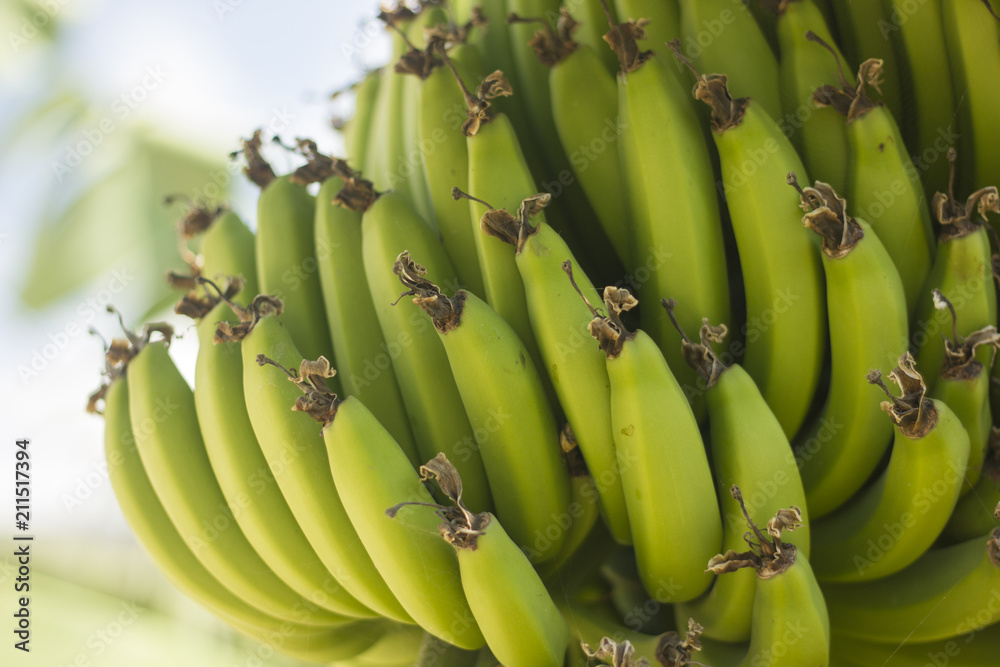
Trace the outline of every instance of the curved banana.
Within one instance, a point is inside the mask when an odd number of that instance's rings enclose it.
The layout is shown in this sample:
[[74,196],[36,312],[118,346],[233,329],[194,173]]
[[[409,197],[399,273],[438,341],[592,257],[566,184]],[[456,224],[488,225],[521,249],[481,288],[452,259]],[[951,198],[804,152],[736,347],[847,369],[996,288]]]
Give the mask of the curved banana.
[[397,193],[390,192],[379,196],[370,190],[370,182],[350,178],[338,199],[344,202],[363,201],[362,228],[362,250],[365,274],[380,326],[399,385],[421,459],[426,460],[443,451],[453,460],[470,486],[467,502],[470,507],[488,509],[493,506],[483,462],[475,442],[475,433],[462,405],[461,397],[448,365],[447,355],[432,327],[423,315],[399,304],[400,288],[390,268],[400,252],[408,249],[424,257],[435,278],[444,284],[457,286],[457,277],[440,242],[422,223],[410,204]]
[[[575,258],[561,237],[542,220],[533,225],[529,218],[549,202],[549,195],[537,195],[524,200],[515,215],[504,209],[490,209],[483,217],[483,232],[515,247],[515,262],[523,282],[534,336],[539,345],[545,369],[568,419],[573,436],[594,479],[597,495],[589,497],[591,501],[599,500],[601,512],[616,541],[625,545],[631,542],[629,523],[611,428],[610,391],[604,354],[592,344],[586,332],[591,316],[587,307],[572,290],[564,272],[565,264],[575,265]],[[578,271],[576,284],[588,300],[597,301],[598,295],[587,276]]]
[[311,663],[326,663],[333,661],[357,658],[362,654],[375,642],[382,638],[390,627],[390,622],[382,619],[357,621],[331,628],[296,628],[287,624],[277,631],[262,631],[234,620],[229,623],[237,630],[248,637],[274,650],[297,659]]
[[260,295],[245,311],[239,312],[241,321],[238,325],[221,324],[216,338],[223,341],[241,340],[244,396],[250,420],[269,467],[295,518],[322,562],[348,592],[369,608],[388,618],[406,623],[413,621],[386,585],[358,537],[330,475],[328,457],[311,420],[290,410],[299,394],[298,390],[274,369],[259,367],[258,355],[266,355],[289,368],[297,364],[303,359],[289,332],[276,315],[280,310],[280,303]]
[[1000,504],[1000,430],[994,427],[991,431],[988,443],[988,451],[983,461],[981,474],[975,486],[959,500],[951,517],[941,536],[943,544],[951,544],[975,538],[1000,527],[1000,514],[996,511]]
[[832,358],[830,387],[821,412],[793,440],[811,518],[815,520],[831,513],[857,492],[875,469],[892,438],[892,427],[874,400],[864,378],[871,369],[890,367],[907,348],[907,317],[903,287],[892,261],[878,237],[863,219],[847,216],[845,201],[823,183],[816,183],[816,187],[801,191],[803,207],[812,210],[803,217],[803,223],[822,237],[822,261],[826,276],[826,304],[828,313]]
[[831,627],[837,635],[881,643],[928,642],[965,635],[995,623],[1000,619],[1000,529],[955,545],[930,550],[909,567],[890,577],[867,583],[823,586],[830,615]]
[[246,172],[253,182],[262,188],[258,200],[256,238],[256,261],[260,290],[282,300],[287,308],[286,323],[297,345],[312,355],[331,354],[331,340],[323,308],[323,299],[317,268],[314,227],[316,199],[294,180],[294,174],[276,177],[270,166],[260,155],[261,140],[259,129],[250,141],[244,141],[243,151],[247,163]]
[[479,658],[479,652],[465,650],[443,641],[427,633],[421,643],[415,661],[411,661],[410,667],[475,667]]
[[563,527],[570,503],[570,484],[558,443],[558,432],[537,371],[524,346],[510,326],[482,300],[461,289],[451,298],[444,296],[438,287],[423,277],[427,270],[413,261],[405,251],[396,260],[393,270],[415,303],[429,315],[443,345],[465,409],[473,426],[498,516],[505,524],[516,544],[537,564],[553,558],[565,542],[566,533]]
[[[438,233],[438,224],[423,161],[423,145],[421,139],[421,114],[419,110],[421,102],[421,78],[402,76],[402,107],[393,110],[403,127],[399,156],[393,170],[395,177],[389,184],[390,188],[407,190],[414,207],[434,232]],[[447,21],[444,9],[428,6],[422,6],[416,19],[410,22],[404,33],[409,51],[397,62],[396,73],[404,73],[407,57],[413,54],[421,54],[425,44],[424,32]]]
[[[362,214],[337,205],[334,200],[343,187],[343,181],[335,174],[328,174],[318,192],[315,227],[319,274],[328,322],[342,386],[346,394],[356,396],[368,406],[416,465],[420,460],[400,391],[367,282],[363,261]],[[349,178],[357,175],[344,165],[341,175]]]
[[[779,5],[776,27],[780,50],[779,71],[783,115],[776,119],[780,128],[794,145],[811,177],[830,184],[839,192],[847,192],[848,154],[847,133],[843,120],[835,110],[816,106],[812,100],[815,89],[836,78],[839,71],[827,56],[806,41],[805,34],[810,29],[833,46],[834,41],[823,15],[812,0],[793,0]],[[838,61],[844,62],[841,54]]]
[[959,496],[969,458],[969,438],[961,422],[952,410],[942,402],[926,397],[926,386],[915,368],[912,356],[907,351],[890,375],[902,392],[899,398],[891,394],[882,382],[879,371],[872,371],[869,381],[880,386],[890,399],[881,405],[897,428],[888,465],[882,474],[835,513],[814,524],[812,561],[818,578],[825,582],[869,581],[885,577],[906,568],[931,546],[948,522]]
[[[928,203],[918,173],[907,152],[896,123],[883,105],[867,98],[866,85],[876,85],[884,73],[882,61],[871,59],[863,62],[859,68],[856,88],[841,77],[840,86],[826,85],[816,90],[813,100],[819,106],[830,106],[845,116],[849,152],[847,196],[855,209],[873,228],[889,253],[903,282],[909,313],[913,314],[931,266],[934,244]],[[829,46],[813,33],[808,33],[810,39],[819,43],[829,50]]]
[[165,511],[150,482],[139,454],[129,414],[129,399],[128,378],[117,373],[103,392],[105,424],[105,452],[108,465],[108,475],[118,503],[130,527],[145,550],[168,580],[182,592],[214,613],[232,623],[237,621],[261,631],[274,631],[292,625],[252,606],[237,596],[210,573],[190,549]]
[[[962,147],[963,164],[962,181],[968,191],[1000,183],[1000,157],[994,147],[1000,142],[1000,134],[996,126],[995,110],[1000,106],[1000,91],[995,83],[1000,75],[1000,42],[996,20],[982,0],[950,0],[941,4],[945,42],[948,51],[956,97],[961,97],[965,103],[958,105],[959,142]],[[994,11],[1000,11],[994,3]]]
[[[718,200],[712,185],[714,178],[709,150],[694,110],[685,99],[684,90],[678,79],[668,74],[667,65],[652,52],[640,53],[635,40],[643,37],[644,23],[626,22],[612,28],[605,36],[621,62],[622,72],[618,77],[618,123],[624,128],[618,142],[619,158],[633,233],[629,284],[647,304],[655,304],[663,294],[675,294],[693,309],[719,322],[730,319],[728,275]],[[699,418],[704,415],[704,404],[697,390],[695,374],[684,364],[679,352],[680,338],[658,308],[645,308],[640,314],[642,328],[658,343]],[[694,327],[700,322],[684,318],[683,325]]]
[[[823,271],[811,237],[794,231],[801,217],[796,196],[785,186],[788,172],[800,173],[805,169],[791,144],[768,114],[751,99],[730,97],[726,75],[697,75],[694,95],[711,107],[713,136],[720,157],[724,191],[739,252],[746,298],[745,348],[736,342],[731,349],[737,357],[746,349],[741,364],[752,377],[789,439],[797,433],[813,400],[825,354],[825,327],[823,303]],[[712,321],[723,321],[693,303],[688,307]],[[690,327],[682,321],[684,328],[694,330],[700,323]],[[676,41],[670,47],[679,56]]]
[[[960,107],[955,103],[949,61],[952,57],[946,45],[942,17],[942,5],[953,4],[950,0],[924,0],[915,4],[906,0],[883,0],[889,20],[880,26],[884,38],[891,39],[896,51],[900,80],[901,97],[905,110],[896,118],[916,167],[921,173],[921,179],[929,191],[940,188],[948,177],[947,165],[942,159],[949,136],[954,136],[956,113],[969,107],[968,99]],[[882,56],[872,52],[869,56]]]
[[588,327],[607,357],[606,366],[610,381],[611,423],[639,573],[643,585],[653,598],[662,602],[688,602],[702,594],[714,580],[705,573],[704,563],[722,544],[722,522],[701,434],[684,393],[654,341],[643,330],[627,331],[619,317],[638,303],[627,290],[609,287],[604,290],[605,317],[592,310],[594,318]]
[[366,144],[372,127],[372,117],[375,111],[379,88],[388,75],[384,69],[377,69],[368,73],[355,89],[354,95],[355,103],[353,116],[340,131],[344,139],[345,153],[346,157],[353,163],[365,167]]
[[782,540],[783,530],[796,530],[801,518],[799,508],[781,509],[767,522],[767,535],[762,533],[746,512],[739,489],[733,485],[731,495],[739,502],[750,531],[745,535],[751,551],[741,553],[731,550],[713,557],[708,565],[710,571],[722,576],[748,567],[756,571],[757,584],[753,601],[750,643],[747,652],[737,667],[757,667],[763,665],[771,667],[798,667],[806,665],[824,667],[829,664],[830,640],[830,623],[823,594],[807,558],[793,545]]
[[343,620],[343,616],[321,609],[314,609],[274,573],[255,551],[231,516],[228,504],[212,471],[196,415],[193,393],[169,356],[166,344],[156,342],[143,345],[128,362],[129,388],[129,412],[139,453],[150,482],[185,542],[212,575],[249,604],[281,619],[301,624],[322,625]]
[[[405,454],[362,402],[352,396],[341,400],[327,389],[325,381],[335,373],[326,359],[322,357],[315,361],[302,360],[296,374],[285,371],[303,393],[294,402],[295,410],[304,412],[320,423],[334,482],[361,540],[379,571],[402,605],[419,625],[436,636],[466,649],[478,649],[484,644],[483,637],[473,618],[459,579],[459,571],[454,552],[441,542],[437,529],[439,520],[428,511],[411,507],[395,512],[399,504],[433,504],[433,499]],[[286,370],[272,359],[263,359],[267,363]]]
[[833,664],[843,667],[869,667],[873,665],[890,665],[894,667],[925,667],[937,665],[947,665],[951,667],[995,667],[1000,648],[1000,626],[994,625],[977,632],[968,632],[958,637],[924,643],[879,643],[835,636],[831,648]]
[[681,22],[682,42],[678,47],[685,57],[696,65],[700,71],[711,73],[728,73],[732,78],[735,98],[749,97],[772,119],[779,119],[782,114],[778,61],[762,30],[745,4],[731,0],[679,0]]
[[[782,507],[794,506],[806,508],[806,497],[792,450],[779,424],[751,378],[738,364],[727,366],[711,347],[712,342],[723,343],[726,332],[725,326],[712,327],[705,321],[700,330],[700,343],[694,343],[682,333],[685,358],[705,382],[712,465],[723,518],[723,550],[739,550],[744,542],[745,523],[738,503],[727,492],[736,483],[748,491],[750,518],[763,522]],[[751,635],[751,614],[757,578],[748,570],[717,578],[709,592],[697,600],[677,605],[678,619],[693,618],[702,626],[705,637],[730,642],[747,641]],[[789,539],[805,557],[809,556],[809,523],[803,508],[802,528]],[[673,319],[675,303],[667,300],[664,304]]]
[[[966,336],[985,327],[997,324],[997,307],[987,212],[1000,213],[1000,196],[995,185],[980,189],[970,195],[964,204],[955,199],[954,190],[956,152],[949,149],[951,166],[948,193],[935,193],[932,206],[935,218],[941,226],[937,255],[925,282],[913,320],[913,339],[918,365],[928,376],[932,389],[940,374],[947,355],[941,341],[951,328],[956,336]],[[950,304],[956,316],[953,323],[948,323],[948,314],[945,310],[936,308],[937,302],[931,295],[936,288]],[[980,362],[987,363],[991,350],[985,349],[977,356]]]
[[242,221],[237,214],[231,211],[225,211],[215,219],[202,235],[200,253],[202,260],[200,275],[220,283],[232,276],[240,279],[242,286],[241,293],[253,295],[259,293],[256,271],[255,246],[255,235]]
[[569,639],[569,628],[529,560],[494,515],[487,513],[473,514],[461,502],[463,485],[458,473],[442,453],[421,467],[421,479],[434,479],[455,506],[438,509],[443,521],[439,528],[441,535],[456,551],[462,586],[473,614],[491,651],[503,665],[556,665],[562,663]]

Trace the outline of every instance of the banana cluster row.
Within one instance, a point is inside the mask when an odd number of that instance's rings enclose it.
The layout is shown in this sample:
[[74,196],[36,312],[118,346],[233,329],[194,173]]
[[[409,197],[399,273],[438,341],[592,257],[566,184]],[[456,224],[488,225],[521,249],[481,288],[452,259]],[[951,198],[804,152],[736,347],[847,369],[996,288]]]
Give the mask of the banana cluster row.
[[199,348],[192,391],[168,354],[171,326],[151,324],[109,345],[105,382],[90,403],[105,414],[109,475],[128,523],[168,579],[237,630],[302,660],[347,665],[681,665],[818,667],[828,665],[995,665],[1000,652],[1000,439],[994,357],[999,344],[992,221],[1000,212],[1000,135],[990,111],[1000,108],[1000,17],[982,0],[871,1],[603,0],[454,0],[380,13],[394,40],[393,67],[370,73],[354,90],[356,114],[342,126],[347,159],[325,155],[307,138],[287,147],[302,166],[278,176],[267,161],[260,131],[242,144],[246,175],[261,188],[254,232],[233,211],[193,206],[181,224],[189,269],[170,276],[186,293],[175,310],[198,321]]

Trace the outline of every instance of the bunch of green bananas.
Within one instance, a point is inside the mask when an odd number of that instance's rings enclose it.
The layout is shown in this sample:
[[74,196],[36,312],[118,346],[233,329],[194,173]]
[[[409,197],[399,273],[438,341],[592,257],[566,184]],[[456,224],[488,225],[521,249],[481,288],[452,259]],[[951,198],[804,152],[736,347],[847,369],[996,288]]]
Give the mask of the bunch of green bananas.
[[347,158],[326,156],[307,138],[286,149],[301,157],[299,169],[279,177],[264,158],[260,131],[242,145],[246,173],[261,189],[254,233],[232,211],[192,206],[181,233],[201,241],[173,282],[187,291],[175,310],[198,320],[199,347],[193,392],[167,353],[173,328],[157,323],[109,344],[105,382],[89,406],[105,414],[108,472],[125,516],[153,559],[177,587],[268,650],[341,665],[741,665],[1000,665],[1000,436],[993,359],[999,347],[992,226],[1000,213],[1000,22],[995,3],[978,0],[584,0],[452,0],[380,13],[394,40],[394,67],[370,73],[355,89],[356,115],[342,127]]

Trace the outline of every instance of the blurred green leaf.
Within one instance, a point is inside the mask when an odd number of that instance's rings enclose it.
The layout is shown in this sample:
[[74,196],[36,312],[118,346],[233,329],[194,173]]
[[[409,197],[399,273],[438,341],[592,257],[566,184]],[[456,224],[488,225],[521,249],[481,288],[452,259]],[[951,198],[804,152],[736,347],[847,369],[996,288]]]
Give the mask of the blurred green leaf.
[[[119,269],[137,277],[129,288],[146,290],[142,297],[151,310],[173,297],[163,278],[167,270],[181,266],[176,229],[181,210],[163,204],[166,195],[178,193],[202,197],[207,186],[212,184],[211,173],[224,167],[222,159],[214,161],[169,141],[154,137],[151,131],[138,128],[129,138],[130,145],[120,166],[98,180],[66,208],[51,215],[43,223],[21,293],[24,304],[32,308],[40,309],[72,294],[111,269]],[[211,186],[209,194],[218,190]]]

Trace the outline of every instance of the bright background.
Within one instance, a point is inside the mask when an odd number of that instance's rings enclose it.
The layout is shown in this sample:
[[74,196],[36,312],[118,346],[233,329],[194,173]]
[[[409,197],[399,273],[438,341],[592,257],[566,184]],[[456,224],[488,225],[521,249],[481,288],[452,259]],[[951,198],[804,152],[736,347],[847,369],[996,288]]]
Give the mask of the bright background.
[[[98,386],[103,365],[100,341],[85,332],[92,325],[108,338],[119,333],[114,319],[102,311],[109,300],[121,310],[130,325],[171,316],[163,276],[168,267],[181,268],[174,239],[181,208],[163,206],[163,196],[175,192],[225,200],[252,225],[257,191],[228,163],[227,154],[257,127],[270,125],[288,142],[299,136],[313,137],[323,150],[337,152],[342,146],[329,121],[350,111],[350,99],[329,96],[388,58],[389,46],[372,2],[277,0],[0,0],[0,359],[0,476],[6,507],[0,514],[0,613],[0,665],[44,667],[293,664],[243,640],[174,590],[160,575],[133,538],[118,509],[104,467],[102,419],[83,412],[88,394]],[[18,595],[14,591],[14,440],[31,439],[32,651],[28,656],[12,648],[11,618]],[[196,343],[193,331],[171,348],[180,366],[190,378]],[[280,151],[270,152],[276,171],[285,172],[295,161]],[[182,333],[187,324],[174,317]]]

